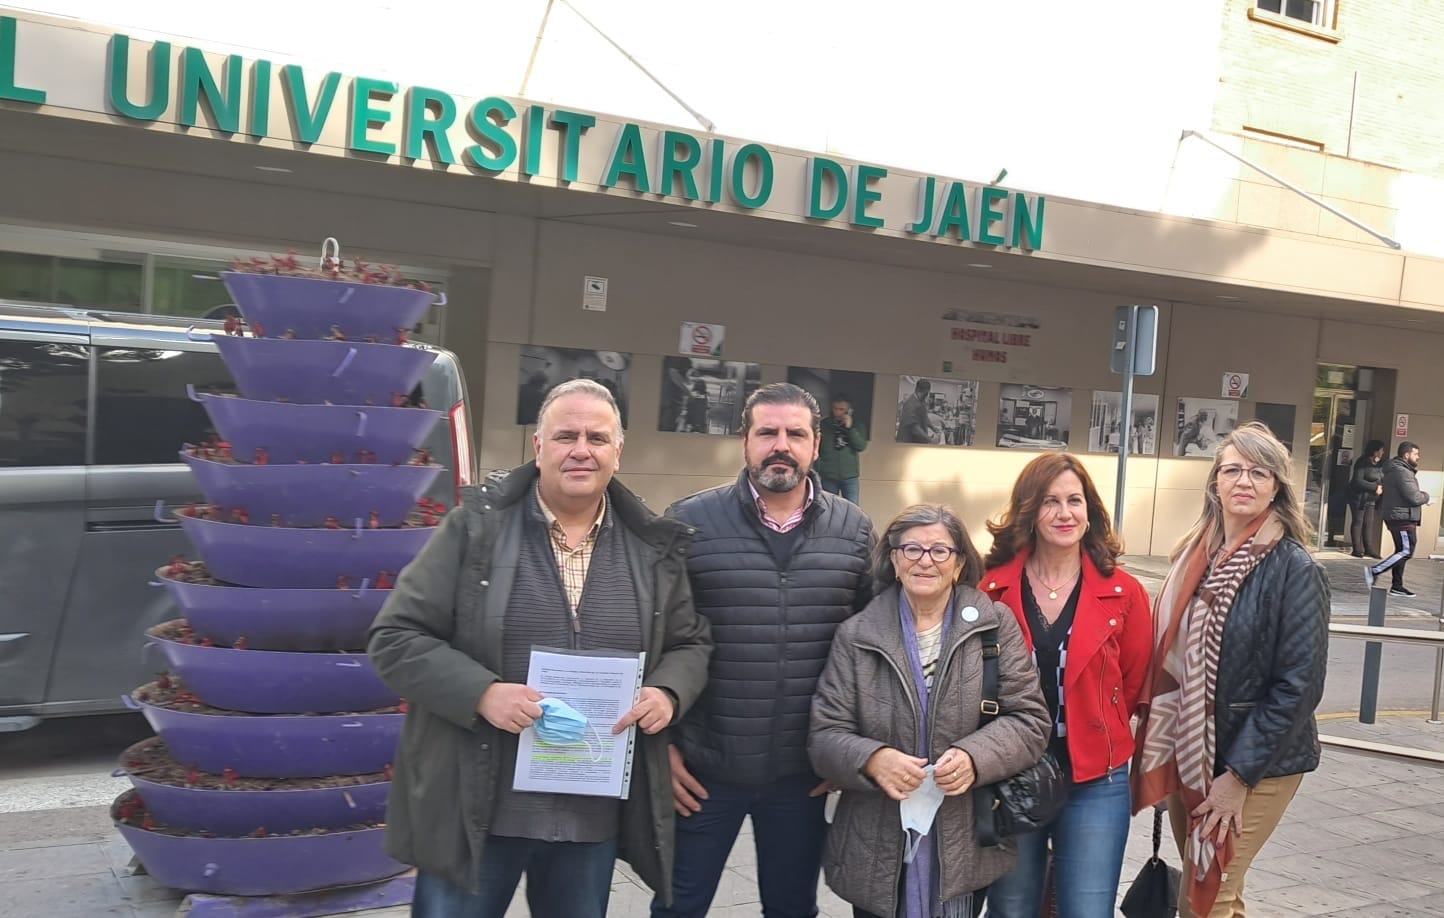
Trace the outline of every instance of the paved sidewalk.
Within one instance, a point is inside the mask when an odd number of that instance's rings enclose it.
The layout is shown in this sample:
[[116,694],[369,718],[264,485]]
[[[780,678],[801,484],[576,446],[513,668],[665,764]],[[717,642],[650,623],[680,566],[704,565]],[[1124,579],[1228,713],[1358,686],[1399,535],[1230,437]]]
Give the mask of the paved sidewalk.
[[[1444,917],[1444,769],[1327,750],[1320,770],[1306,777],[1284,821],[1250,870],[1247,888],[1250,918],[1303,915]],[[170,918],[181,904],[181,896],[141,876],[128,876],[129,850],[112,828],[104,804],[127,782],[106,776],[110,766],[53,774],[7,762],[6,744],[18,738],[0,736],[0,918]],[[1419,712],[1386,712],[1375,725],[1362,725],[1349,714],[1325,714],[1322,732],[1444,752],[1444,726],[1430,726]],[[720,918],[754,918],[761,912],[756,897],[756,861],[749,828],[744,827],[710,915]],[[1414,601],[1389,600],[1389,616],[1426,628],[1437,615],[1444,565],[1421,560],[1411,563],[1407,582],[1420,596]],[[1361,562],[1332,553],[1321,554],[1333,586],[1334,619],[1358,620],[1368,611]],[[625,868],[615,873],[610,917],[629,918],[646,915],[650,894]],[[1151,820],[1146,814],[1134,820],[1123,876],[1124,887],[1148,855]],[[1167,570],[1166,558],[1129,558],[1129,567],[1153,593]],[[850,908],[824,888],[821,892],[823,918],[850,918]],[[112,737],[96,737],[104,758],[125,746]],[[398,908],[357,913],[371,918],[401,918],[409,910]],[[529,915],[520,893],[507,915],[511,918]],[[1417,689],[1418,707],[1428,707],[1428,684]],[[1179,859],[1165,841],[1164,857],[1176,865]]]

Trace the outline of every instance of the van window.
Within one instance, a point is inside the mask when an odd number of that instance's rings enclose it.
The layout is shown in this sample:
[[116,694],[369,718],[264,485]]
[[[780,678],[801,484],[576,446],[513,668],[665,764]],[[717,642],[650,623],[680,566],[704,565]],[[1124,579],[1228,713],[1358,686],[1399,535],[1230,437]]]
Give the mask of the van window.
[[186,384],[193,384],[198,392],[236,392],[234,385],[218,353],[208,352],[110,347],[97,349],[97,385],[94,463],[104,465],[177,463],[181,444],[202,442],[215,433],[203,406],[187,398]]
[[88,346],[76,344],[0,340],[0,468],[84,465],[87,421]]

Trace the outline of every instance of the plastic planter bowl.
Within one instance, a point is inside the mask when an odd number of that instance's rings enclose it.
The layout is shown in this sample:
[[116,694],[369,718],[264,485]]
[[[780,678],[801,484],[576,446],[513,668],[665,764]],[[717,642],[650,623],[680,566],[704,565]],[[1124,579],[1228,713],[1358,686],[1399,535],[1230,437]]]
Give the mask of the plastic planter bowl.
[[290,778],[382,772],[394,759],[405,713],[290,716],[243,716],[180,711],[140,701],[131,695],[122,698],[130,706],[141,710],[151,727],[161,736],[176,761],[218,775],[228,767],[249,777]]
[[[246,836],[262,828],[273,834],[316,828],[334,828],[384,820],[389,781],[337,787],[289,789],[283,786],[264,790],[227,789],[219,790],[159,783],[130,772],[122,765],[115,773],[127,775],[152,816],[161,824],[223,835]],[[154,741],[146,740],[132,746],[120,757],[123,764],[139,746]]]
[[[312,834],[271,836],[260,838],[174,836],[130,826],[117,820],[115,825],[155,881],[175,889],[224,895],[253,896],[294,894],[322,888],[360,884],[395,875],[408,869],[384,853],[384,827]],[[114,820],[119,802],[134,791],[126,791],[111,808]]]
[[368,529],[363,521],[349,520],[345,529],[302,529],[199,520],[182,511],[177,518],[214,578],[239,585],[267,588],[327,589],[339,587],[338,578],[346,578],[347,587],[359,587],[364,578],[374,581],[381,571],[398,572],[418,554],[436,528]]
[[264,589],[221,584],[196,584],[170,578],[164,567],[156,571],[156,583],[163,585],[196,634],[228,647],[244,636],[251,649],[301,651],[359,650],[366,646],[368,630],[390,591],[374,589]]
[[213,334],[212,339],[245,398],[267,401],[283,399],[293,403],[390,406],[395,393],[410,394],[437,356],[435,352],[423,348],[359,341],[293,340]]
[[225,508],[244,507],[255,524],[269,524],[275,517],[283,526],[300,527],[322,526],[328,517],[349,521],[360,518],[369,523],[374,512],[379,526],[399,526],[443,468],[439,465],[317,464],[261,465],[219,462],[191,456],[183,451],[180,458],[189,465],[199,486],[209,502]]
[[377,464],[390,465],[408,463],[442,418],[442,412],[421,408],[359,407],[296,404],[203,394],[198,397],[222,439],[230,443],[234,457],[249,462],[255,459],[258,449],[265,451],[271,464],[302,463],[329,463],[338,450],[349,461],[357,461],[361,451],[371,451]]
[[333,334],[333,327],[338,328],[350,339],[363,340],[373,336],[382,341],[395,341],[399,330],[413,328],[432,305],[444,305],[433,294],[412,288],[302,277],[223,272],[221,277],[249,326],[261,325],[266,336],[280,338],[288,334],[300,339],[323,339]]
[[197,697],[212,707],[258,714],[318,713],[367,710],[397,705],[401,698],[387,687],[375,673],[365,653],[297,653],[179,643],[156,634],[171,622],[148,629],[148,646],[158,647],[172,670]]

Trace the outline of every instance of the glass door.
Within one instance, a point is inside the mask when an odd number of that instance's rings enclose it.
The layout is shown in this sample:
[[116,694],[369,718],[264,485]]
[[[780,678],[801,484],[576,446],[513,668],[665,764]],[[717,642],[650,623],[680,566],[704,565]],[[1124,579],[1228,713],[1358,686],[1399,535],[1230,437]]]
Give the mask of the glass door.
[[1356,401],[1353,392],[1316,390],[1313,400],[1309,445],[1308,476],[1305,494],[1305,512],[1316,527],[1319,548],[1342,548],[1348,544],[1347,492],[1358,440],[1362,433],[1356,413]]

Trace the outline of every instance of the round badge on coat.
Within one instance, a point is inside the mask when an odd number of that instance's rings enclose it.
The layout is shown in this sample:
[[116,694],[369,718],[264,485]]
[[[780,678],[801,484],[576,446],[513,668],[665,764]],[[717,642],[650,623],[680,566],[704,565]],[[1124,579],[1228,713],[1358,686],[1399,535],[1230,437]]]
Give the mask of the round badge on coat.
[[966,606],[961,612],[961,616],[963,620],[970,623],[977,621],[979,617],[979,610],[973,606]]

